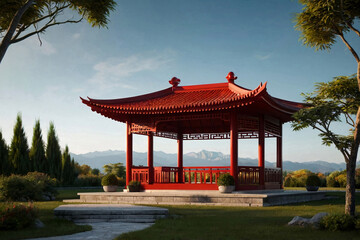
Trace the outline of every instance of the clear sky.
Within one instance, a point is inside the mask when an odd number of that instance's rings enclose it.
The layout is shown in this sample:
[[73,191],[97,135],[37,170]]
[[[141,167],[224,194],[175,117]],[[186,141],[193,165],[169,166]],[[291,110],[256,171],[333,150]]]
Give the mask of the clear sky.
[[[54,122],[62,148],[67,144],[73,153],[84,153],[92,151],[117,150],[125,150],[125,125],[103,117],[93,112],[79,100],[79,96],[103,99],[128,97],[147,93],[170,87],[168,81],[175,76],[181,79],[181,85],[189,85],[224,82],[228,72],[233,71],[238,77],[236,84],[252,89],[258,86],[260,82],[268,81],[267,91],[273,96],[294,101],[302,101],[301,93],[313,91],[315,82],[328,81],[338,75],[350,75],[356,72],[356,65],[353,57],[342,43],[338,42],[331,51],[316,52],[312,49],[304,47],[299,40],[299,32],[295,31],[293,20],[295,13],[300,12],[302,7],[297,1],[273,0],[194,0],[190,1],[168,0],[123,0],[118,2],[117,10],[111,13],[108,29],[91,28],[86,22],[52,28],[41,36],[42,47],[36,36],[11,46],[0,66],[0,128],[8,144],[10,144],[17,113],[21,113],[29,144],[31,145],[32,131],[36,119],[40,119],[45,141],[50,120]],[[310,129],[293,133],[289,123],[284,125],[284,160],[303,162],[321,160],[332,162],[343,162],[342,156],[335,148],[322,146],[321,141],[316,132]],[[184,152],[199,151],[203,149],[229,153],[229,140],[221,141],[193,141],[184,143]],[[253,140],[239,140],[239,157],[257,158],[257,142]],[[155,138],[155,150],[172,153],[176,152],[176,141]],[[147,137],[137,136],[134,139],[134,151],[146,152]],[[274,162],[275,141],[266,139],[266,160]],[[358,41],[348,38],[359,50]],[[348,127],[339,126],[339,130],[348,131]]]

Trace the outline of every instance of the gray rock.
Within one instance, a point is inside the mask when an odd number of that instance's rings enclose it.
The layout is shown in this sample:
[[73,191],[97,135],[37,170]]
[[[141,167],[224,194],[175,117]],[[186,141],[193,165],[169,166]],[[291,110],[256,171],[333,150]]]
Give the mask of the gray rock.
[[328,213],[326,212],[321,212],[315,215],[310,219],[310,223],[313,227],[318,228],[319,228],[319,224],[322,218],[328,215]]
[[296,226],[296,225],[300,226],[304,226],[309,224],[310,220],[311,219],[300,217],[301,216],[296,216],[287,224],[290,226]]
[[34,225],[35,223],[35,227],[38,228],[42,228],[46,226],[44,224],[41,220],[37,219],[36,219]]
[[310,219],[309,218],[305,218],[298,216],[294,217],[288,224],[288,226],[311,226],[317,228],[319,227],[319,223],[323,217],[324,217],[329,214],[325,212],[321,212],[315,215]]

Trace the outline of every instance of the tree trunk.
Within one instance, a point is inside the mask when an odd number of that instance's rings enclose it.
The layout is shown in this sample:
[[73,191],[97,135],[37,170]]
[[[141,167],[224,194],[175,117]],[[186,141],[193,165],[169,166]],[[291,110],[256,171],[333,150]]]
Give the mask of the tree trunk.
[[33,4],[34,0],[28,0],[16,13],[10,23],[6,33],[1,43],[0,44],[0,63],[1,63],[10,44],[13,36],[23,15],[29,7]]
[[345,206],[345,214],[352,215],[350,216],[355,216],[355,180],[356,158],[354,159],[349,159],[349,161],[350,162],[346,163],[347,177],[346,194],[345,201],[346,199]]

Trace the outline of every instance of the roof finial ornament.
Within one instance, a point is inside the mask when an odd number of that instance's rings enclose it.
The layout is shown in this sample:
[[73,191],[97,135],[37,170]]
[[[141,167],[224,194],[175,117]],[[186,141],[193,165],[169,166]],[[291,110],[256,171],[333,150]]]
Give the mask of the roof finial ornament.
[[175,77],[173,77],[169,82],[173,87],[177,87],[179,84],[181,80]]
[[234,80],[238,79],[237,78],[233,72],[229,72],[227,76],[226,75],[226,79],[227,79],[229,83],[234,83]]

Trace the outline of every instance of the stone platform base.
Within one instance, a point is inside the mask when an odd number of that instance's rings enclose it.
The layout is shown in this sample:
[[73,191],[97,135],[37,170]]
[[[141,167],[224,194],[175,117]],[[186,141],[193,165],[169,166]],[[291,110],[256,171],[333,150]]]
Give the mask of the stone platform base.
[[[87,203],[104,203],[119,204],[123,203],[128,204],[170,205],[202,205],[235,206],[253,206],[257,207],[283,205],[294,203],[311,201],[324,199],[326,194],[325,192],[320,191],[316,192],[296,191],[273,190],[249,191],[234,192],[229,194],[222,194],[217,191],[196,191],[156,190],[152,190],[145,192],[119,192],[107,193],[103,192],[93,193],[78,193],[81,199],[76,201],[80,202]],[[67,202],[72,202],[68,200]]]

